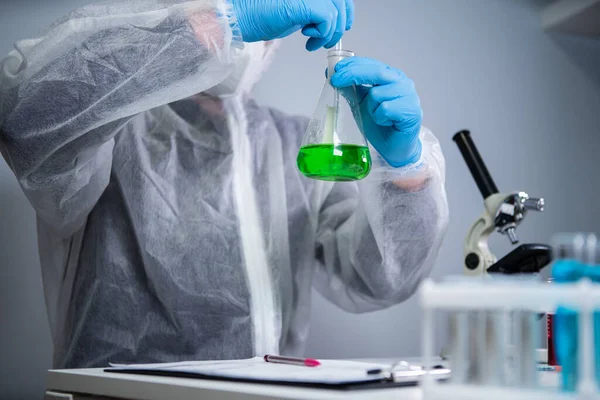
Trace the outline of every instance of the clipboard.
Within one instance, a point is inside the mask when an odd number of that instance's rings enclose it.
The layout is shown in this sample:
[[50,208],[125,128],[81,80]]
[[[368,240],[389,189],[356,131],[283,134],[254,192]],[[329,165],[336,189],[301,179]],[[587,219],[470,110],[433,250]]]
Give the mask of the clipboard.
[[[265,363],[260,357],[254,359],[174,363],[164,364],[128,365],[117,365],[104,369],[104,372],[169,377],[263,384],[347,391],[381,389],[413,386],[417,385],[425,375],[430,374],[434,379],[442,381],[449,379],[451,373],[450,369],[440,366],[429,372],[419,367],[393,371],[385,370],[392,365],[333,360],[322,360],[322,366],[313,368],[298,366]],[[368,374],[373,368],[382,370],[376,374]]]

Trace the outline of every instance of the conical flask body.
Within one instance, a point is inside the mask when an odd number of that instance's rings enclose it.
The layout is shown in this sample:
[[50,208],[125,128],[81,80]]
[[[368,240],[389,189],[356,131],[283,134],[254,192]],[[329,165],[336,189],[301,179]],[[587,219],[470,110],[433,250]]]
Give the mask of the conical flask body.
[[371,167],[371,157],[367,143],[358,125],[361,117],[353,114],[351,104],[356,104],[356,91],[354,87],[346,88],[341,91],[333,87],[327,79],[325,83],[315,111],[312,117],[302,143],[297,160],[298,169],[306,176],[315,179],[330,181],[353,181],[363,179],[369,174]]

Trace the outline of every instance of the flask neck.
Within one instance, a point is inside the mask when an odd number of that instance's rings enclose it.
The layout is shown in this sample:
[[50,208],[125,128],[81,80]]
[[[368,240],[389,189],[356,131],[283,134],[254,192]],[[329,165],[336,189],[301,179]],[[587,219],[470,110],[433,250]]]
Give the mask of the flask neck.
[[345,50],[334,50],[336,49],[328,51],[328,79],[329,81],[335,72],[335,66],[341,61],[347,58],[354,57],[355,53],[351,51]]

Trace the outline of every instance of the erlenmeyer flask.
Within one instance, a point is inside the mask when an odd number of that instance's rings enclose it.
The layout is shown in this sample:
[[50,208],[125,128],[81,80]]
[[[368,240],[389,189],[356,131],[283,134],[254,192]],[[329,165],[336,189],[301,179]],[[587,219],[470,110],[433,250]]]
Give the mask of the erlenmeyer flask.
[[341,46],[328,52],[328,76],[316,108],[305,135],[297,159],[298,168],[304,175],[310,178],[329,181],[353,181],[363,179],[369,174],[371,167],[371,157],[367,143],[357,124],[362,124],[359,114],[354,117],[351,106],[357,105],[356,87],[347,88],[340,91],[330,84],[331,77],[335,72],[335,66],[339,61],[355,55],[352,51],[342,50]]

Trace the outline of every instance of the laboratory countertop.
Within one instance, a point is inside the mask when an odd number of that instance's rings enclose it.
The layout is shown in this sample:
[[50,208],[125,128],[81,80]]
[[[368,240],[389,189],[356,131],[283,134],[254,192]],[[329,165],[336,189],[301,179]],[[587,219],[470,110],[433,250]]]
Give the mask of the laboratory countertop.
[[220,400],[311,399],[335,400],[339,399],[408,400],[422,400],[422,391],[417,387],[346,391],[306,388],[289,386],[179,378],[113,373],[105,372],[101,369],[77,369],[73,370],[50,370],[47,379],[47,400],[63,399],[77,399],[79,395],[87,400],[96,398],[111,399],[146,400],[187,399]]
[[[49,370],[47,380],[47,391],[46,400],[115,400],[119,399],[136,400],[191,399],[216,400],[265,400],[286,399],[312,400],[316,399],[331,400],[345,399],[402,400],[423,400],[423,394],[421,388],[417,386],[397,388],[345,391],[329,389],[319,389],[290,386],[197,379],[166,377],[105,372],[99,369]],[[540,385],[549,388],[558,388],[561,376],[556,373],[540,372]],[[358,361],[390,364],[397,360],[387,359],[363,359]],[[422,360],[418,358],[401,358],[416,365]],[[438,357],[434,362],[444,363]]]

